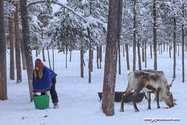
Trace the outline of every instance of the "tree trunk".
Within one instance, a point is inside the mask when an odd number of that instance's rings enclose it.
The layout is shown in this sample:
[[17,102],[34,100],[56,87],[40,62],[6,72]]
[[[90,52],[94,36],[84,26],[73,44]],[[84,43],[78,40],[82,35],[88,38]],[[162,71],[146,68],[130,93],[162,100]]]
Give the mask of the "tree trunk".
[[91,68],[92,58],[92,54],[91,50],[92,52],[91,48],[91,44],[89,47],[89,62],[88,66],[89,70],[89,83],[91,83],[91,72],[92,66]]
[[129,61],[129,55],[128,50],[129,52],[128,48],[128,44],[125,45],[126,50],[125,48],[126,52],[126,56],[127,66],[127,70],[130,70]]
[[150,54],[152,60],[152,45],[150,45]]
[[65,68],[67,68],[67,58],[68,50],[66,45],[66,59]]
[[173,78],[176,78],[176,45],[175,47],[176,43],[176,32],[175,34],[176,30],[176,18],[174,16],[174,41],[173,46],[174,50],[173,48],[174,59],[173,70]]
[[38,48],[39,47],[35,46],[36,50],[36,57],[38,57]]
[[156,29],[157,31],[156,20],[156,2],[155,1],[157,0],[153,0],[153,15],[154,25],[153,30],[154,38],[153,36],[154,42],[154,70],[157,70],[157,36],[156,31],[157,33]]
[[45,53],[43,48],[42,50],[43,62],[45,62]]
[[123,44],[123,57],[125,57],[125,48]]
[[141,65],[141,60],[140,51],[140,47],[139,40],[137,44],[138,52],[138,56],[139,66],[139,70],[142,70]]
[[0,2],[0,61],[1,59],[0,66],[0,100],[7,100],[7,78],[6,63],[6,49],[5,34],[5,29],[4,14],[4,1],[2,0]]
[[[182,25],[182,82],[186,81],[185,80],[184,67],[184,22]],[[182,10],[183,14],[183,19],[184,17],[184,4],[183,2],[183,6]]]
[[81,77],[84,78],[84,56],[83,58],[84,54],[82,46],[80,52],[81,64]]
[[97,45],[97,61],[96,59],[97,63],[97,69],[99,69],[99,47]]
[[20,38],[21,47],[21,51],[22,55],[21,53],[22,57],[22,64],[23,70],[26,70],[26,66],[25,62],[26,64],[25,59],[25,54],[23,44],[23,40],[24,39]]
[[27,71],[28,81],[29,89],[30,97],[30,101],[34,100],[33,99],[32,92],[33,90],[32,85],[33,69],[33,65],[32,52],[30,38],[28,18],[27,5],[25,0],[20,0],[21,18],[22,16],[22,29],[23,39],[24,43],[23,41],[25,55],[26,59]]
[[70,51],[70,63],[71,61],[72,55],[72,51]]
[[[42,50],[43,62],[45,62],[45,53],[43,48]],[[43,29],[41,29],[41,37],[43,40]]]
[[122,0],[110,0],[109,3],[109,8],[108,23],[108,27],[107,32],[108,30],[107,37],[107,41],[105,59],[104,78],[103,88],[102,99],[102,107],[103,111],[106,115],[107,116],[113,116],[114,114],[114,104],[115,86],[116,77],[117,53],[117,49],[118,45],[117,43],[119,39],[121,27],[122,13]]
[[[169,45],[169,58],[171,58],[171,53],[172,45],[173,44]],[[170,42],[170,41],[169,40],[169,42]]]
[[49,67],[51,70],[51,63],[50,59],[49,48],[47,46],[48,57]]
[[14,16],[15,30],[15,44],[16,58],[16,63],[17,77],[17,83],[20,83],[22,80],[21,71],[22,73],[21,69],[21,65],[20,50],[20,38],[19,29],[19,25],[18,10],[18,5],[17,4],[13,5],[16,7],[16,12],[15,10]]
[[135,9],[136,5],[136,0],[134,0],[134,9],[133,7],[134,15],[134,27],[133,25],[134,31],[134,35],[133,48],[133,71],[137,70],[136,69],[136,7]]
[[145,62],[145,59],[144,54],[145,56],[144,52],[145,48],[144,50],[144,42],[142,42],[142,62]]
[[179,47],[180,47],[178,42],[178,56],[179,56],[179,52],[180,48]]
[[53,72],[54,70],[54,48],[52,49],[53,61]]
[[100,70],[101,68],[102,56],[102,45],[100,45]]
[[91,72],[93,72],[93,50],[91,50],[91,60],[92,58],[91,63]]
[[120,51],[120,43],[118,41],[118,55],[119,63],[118,61],[119,65],[119,74],[121,74],[121,60],[120,56],[121,58]]
[[145,47],[144,45],[145,51],[145,68],[147,68],[147,59],[146,50],[147,52],[146,47],[146,40],[145,43]]
[[14,49],[13,34],[13,21],[10,17],[9,19],[9,30],[10,44],[10,79],[13,80],[15,79],[15,77],[14,74],[15,76],[14,71]]

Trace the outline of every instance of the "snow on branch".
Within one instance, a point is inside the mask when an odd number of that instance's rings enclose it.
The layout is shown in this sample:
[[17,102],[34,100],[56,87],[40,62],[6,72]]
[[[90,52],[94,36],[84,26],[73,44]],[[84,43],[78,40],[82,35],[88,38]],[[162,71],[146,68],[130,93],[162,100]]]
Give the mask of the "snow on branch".
[[65,8],[72,12],[73,14],[79,17],[86,23],[87,23],[85,19],[79,14],[78,14],[69,7],[63,3],[54,1],[52,0],[31,0],[33,1],[28,1],[27,5],[28,7],[34,4],[41,3],[47,3],[45,2],[50,3],[56,4]]

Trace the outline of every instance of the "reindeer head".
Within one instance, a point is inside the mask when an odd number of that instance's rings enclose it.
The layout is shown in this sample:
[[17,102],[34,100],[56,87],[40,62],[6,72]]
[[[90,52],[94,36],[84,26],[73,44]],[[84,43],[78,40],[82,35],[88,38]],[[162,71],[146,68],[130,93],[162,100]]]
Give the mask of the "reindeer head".
[[171,92],[166,92],[166,94],[163,99],[166,105],[170,107],[168,108],[174,107],[174,105],[173,96]]

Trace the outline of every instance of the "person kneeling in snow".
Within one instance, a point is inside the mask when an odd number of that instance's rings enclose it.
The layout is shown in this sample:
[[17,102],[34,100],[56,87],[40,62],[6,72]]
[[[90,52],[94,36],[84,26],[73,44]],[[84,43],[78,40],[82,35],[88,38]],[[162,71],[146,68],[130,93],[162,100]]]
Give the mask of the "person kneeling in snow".
[[57,93],[55,89],[56,79],[57,74],[53,71],[47,67],[42,63],[40,59],[36,59],[35,62],[35,69],[33,71],[33,84],[32,82],[33,88],[33,92],[35,96],[36,94],[36,92],[41,92],[41,95],[44,95],[50,91],[51,96],[53,104],[54,104],[54,108],[58,108],[58,98]]

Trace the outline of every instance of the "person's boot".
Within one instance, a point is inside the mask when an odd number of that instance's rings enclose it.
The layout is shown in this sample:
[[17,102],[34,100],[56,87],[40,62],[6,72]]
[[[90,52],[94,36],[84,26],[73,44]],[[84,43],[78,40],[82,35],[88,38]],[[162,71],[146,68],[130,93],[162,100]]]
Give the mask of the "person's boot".
[[54,103],[54,108],[57,109],[58,107],[58,103]]

